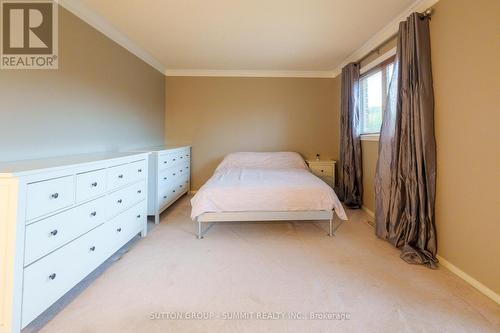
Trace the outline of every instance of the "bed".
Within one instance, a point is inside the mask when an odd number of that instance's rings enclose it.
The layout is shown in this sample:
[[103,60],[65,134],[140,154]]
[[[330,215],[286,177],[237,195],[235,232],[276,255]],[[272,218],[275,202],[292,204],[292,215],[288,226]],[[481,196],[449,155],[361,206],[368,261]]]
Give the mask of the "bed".
[[216,169],[213,175],[199,190],[191,200],[192,208],[191,217],[198,225],[198,238],[203,238],[204,233],[202,224],[207,223],[243,221],[312,221],[325,220],[329,221],[329,236],[333,236],[333,216],[334,212],[341,220],[348,220],[345,212],[333,189],[309,171],[305,162],[299,154],[294,152],[269,152],[263,153],[239,152],[227,155]]

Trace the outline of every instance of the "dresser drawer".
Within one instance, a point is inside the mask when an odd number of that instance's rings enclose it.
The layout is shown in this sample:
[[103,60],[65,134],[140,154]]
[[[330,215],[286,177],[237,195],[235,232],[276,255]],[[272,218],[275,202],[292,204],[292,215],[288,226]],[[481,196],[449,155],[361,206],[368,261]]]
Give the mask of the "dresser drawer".
[[174,198],[177,198],[181,193],[182,195],[183,190],[178,180],[177,183],[172,187],[171,187],[169,191],[171,195],[173,195]]
[[187,176],[183,176],[182,175],[176,184],[175,188],[177,192],[178,195],[180,195],[184,193],[189,190],[189,180]]
[[160,173],[161,179],[162,179],[171,183],[174,182],[185,173],[184,169],[181,165],[177,165],[164,170]]
[[74,202],[74,186],[74,176],[63,177],[29,184],[27,187],[26,219],[30,220],[61,209],[71,206]]
[[178,160],[181,162],[187,162],[189,165],[190,157],[190,149],[185,149],[178,152]]
[[189,190],[189,177],[180,175],[173,184],[171,184],[165,189],[159,193],[158,200],[158,207],[161,208],[170,203],[184,193]]
[[160,209],[169,204],[174,200],[174,196],[169,193],[165,192],[167,193],[161,194],[158,198],[158,209]]
[[191,154],[191,150],[190,148],[186,148],[182,153],[183,153],[185,159],[190,160]]
[[158,160],[158,164],[159,169],[170,167],[174,166],[184,162],[189,164],[190,160],[190,149],[184,149],[180,150],[176,150],[178,151],[164,153],[159,155]]
[[178,156],[182,156],[184,160],[189,159],[190,159],[190,153],[191,149],[188,147],[184,147],[186,148],[180,149],[176,152],[180,155]]
[[145,160],[141,160],[141,161],[134,162],[128,165],[128,172],[130,179],[132,182],[143,179],[146,177],[147,165]]
[[161,169],[168,168],[173,166],[178,163],[179,163],[179,158],[178,154],[174,153],[169,153],[165,154],[159,155],[158,160],[158,168]]
[[96,197],[105,193],[106,189],[106,169],[98,170],[76,175],[76,201],[80,202]]
[[177,166],[177,171],[181,178],[184,178],[186,175],[189,176],[190,172],[189,168],[189,164],[184,162]]
[[145,178],[147,170],[147,163],[144,159],[140,161],[135,162],[110,168],[109,168],[107,173],[108,189],[109,190],[115,189]]
[[131,207],[136,203],[146,198],[146,184],[144,180],[120,190],[119,190],[108,195],[106,199],[107,201],[107,211],[106,215],[108,219]]
[[174,201],[176,197],[177,191],[175,192],[173,191],[174,187],[175,186],[171,185],[170,186],[159,193],[158,200],[158,206],[157,204],[158,209],[160,209]]
[[173,175],[171,171],[171,169],[167,169],[159,174],[158,179],[158,193],[160,193],[173,185],[175,181],[177,175]]
[[110,244],[111,253],[113,253],[123,246],[127,242],[142,230],[142,228],[147,218],[146,205],[146,201],[144,200],[127,210],[123,212],[108,222],[106,224],[106,238]]
[[185,175],[189,175],[189,164],[185,163],[186,162],[181,162],[174,166],[160,171],[158,178],[158,186],[161,190],[166,185],[171,185],[177,182],[181,177],[182,179]]
[[171,168],[171,172],[175,173],[180,176],[187,174],[189,174],[190,170],[190,166],[188,162],[182,162]]
[[27,265],[85,233],[101,224],[105,222],[105,198],[103,197],[37,222],[26,226],[25,243],[25,258],[24,263]]
[[22,327],[28,324],[48,307],[56,301],[87,275],[100,265],[110,254],[107,237],[103,231],[104,224],[63,247],[24,269],[22,320]]
[[107,189],[110,190],[115,189],[130,183],[132,177],[131,177],[130,173],[131,169],[127,163],[123,165],[117,166],[107,169]]
[[319,165],[312,165],[311,164],[310,169],[312,172],[314,174],[320,177],[332,177],[333,175],[333,167],[328,165],[323,166]]

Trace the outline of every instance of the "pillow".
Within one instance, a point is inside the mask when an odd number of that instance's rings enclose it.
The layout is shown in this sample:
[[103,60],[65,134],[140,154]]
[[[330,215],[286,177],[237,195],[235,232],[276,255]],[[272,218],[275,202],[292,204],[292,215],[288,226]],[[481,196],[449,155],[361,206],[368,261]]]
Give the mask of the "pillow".
[[217,171],[229,168],[253,168],[276,169],[285,169],[290,168],[303,169],[307,169],[307,165],[301,156],[295,152],[235,152],[237,153],[232,153],[226,156],[223,161],[219,164],[216,170]]

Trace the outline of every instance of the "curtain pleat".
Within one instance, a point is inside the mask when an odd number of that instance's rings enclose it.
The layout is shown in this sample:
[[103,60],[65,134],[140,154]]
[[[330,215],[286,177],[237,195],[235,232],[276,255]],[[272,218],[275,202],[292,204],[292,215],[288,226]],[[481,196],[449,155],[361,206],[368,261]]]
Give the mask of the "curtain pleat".
[[434,214],[436,171],[436,153],[434,127],[434,104],[430,52],[429,18],[413,13],[408,19],[399,25],[396,61],[387,99],[379,142],[379,156],[375,179],[376,205],[376,233],[378,237],[385,239],[395,246],[401,249],[401,258],[411,264],[421,264],[436,267],[436,236]]
[[362,204],[362,197],[363,191],[362,180],[361,147],[359,131],[359,107],[358,103],[359,87],[359,80],[360,72],[358,63],[351,63],[342,68],[341,86],[340,137],[339,179],[339,196],[346,206],[354,208],[359,208]]

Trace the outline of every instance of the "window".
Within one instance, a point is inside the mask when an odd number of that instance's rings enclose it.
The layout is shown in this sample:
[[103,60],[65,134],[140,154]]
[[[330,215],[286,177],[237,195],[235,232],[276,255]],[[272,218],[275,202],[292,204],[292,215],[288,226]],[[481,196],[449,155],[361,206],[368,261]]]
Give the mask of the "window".
[[363,74],[360,79],[359,91],[360,93],[360,134],[377,134],[380,132],[382,121],[383,111],[385,107],[386,99],[394,65],[394,58],[392,58]]

